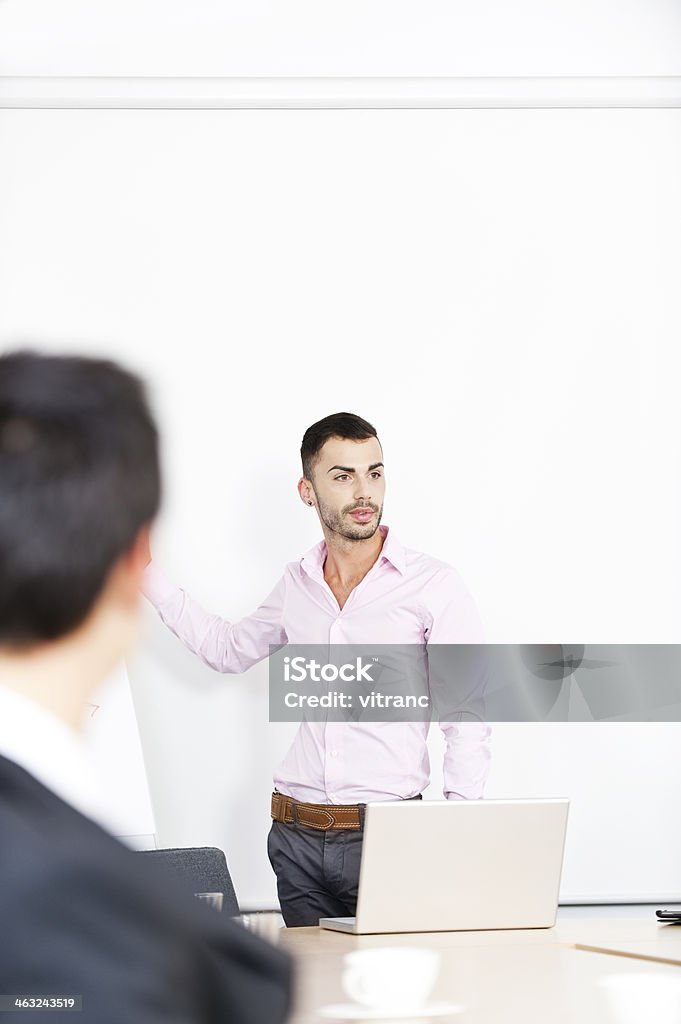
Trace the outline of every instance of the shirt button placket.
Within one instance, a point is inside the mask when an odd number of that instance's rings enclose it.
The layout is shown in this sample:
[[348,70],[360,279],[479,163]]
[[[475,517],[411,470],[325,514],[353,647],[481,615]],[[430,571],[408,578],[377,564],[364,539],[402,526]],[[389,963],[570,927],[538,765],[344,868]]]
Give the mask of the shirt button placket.
[[[345,781],[344,774],[344,767],[343,736],[344,722],[330,721],[326,724],[325,735],[325,786],[327,798],[332,803],[343,802],[341,792]],[[341,618],[340,613],[330,627],[329,636],[329,645],[335,645],[343,643]],[[337,689],[342,690],[340,685]]]

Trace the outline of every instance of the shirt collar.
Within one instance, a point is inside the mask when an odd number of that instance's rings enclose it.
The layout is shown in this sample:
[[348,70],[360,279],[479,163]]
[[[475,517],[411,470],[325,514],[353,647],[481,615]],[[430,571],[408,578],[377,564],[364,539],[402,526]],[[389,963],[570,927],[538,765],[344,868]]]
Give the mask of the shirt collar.
[[[400,574],[404,575],[406,568],[406,554],[404,548],[388,526],[382,525],[378,529],[384,539],[378,562],[389,562]],[[321,575],[327,552],[326,540],[322,540],[303,555],[300,561],[300,565],[309,576],[317,576]]]
[[21,767],[41,783],[88,817],[99,818],[101,812],[97,791],[92,779],[92,766],[85,740],[62,720],[25,695],[6,686],[0,685],[0,754]]

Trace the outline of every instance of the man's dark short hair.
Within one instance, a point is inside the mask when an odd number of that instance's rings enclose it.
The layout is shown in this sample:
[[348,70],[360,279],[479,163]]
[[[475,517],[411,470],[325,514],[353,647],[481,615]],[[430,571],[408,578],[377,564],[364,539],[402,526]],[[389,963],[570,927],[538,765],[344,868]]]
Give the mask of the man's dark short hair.
[[154,518],[161,498],[157,432],[141,381],[112,362],[71,356],[55,357],[25,351],[0,357],[0,644],[19,646],[54,640],[70,633],[87,618],[114,564],[131,546],[142,527]]
[[376,430],[369,422],[354,414],[345,412],[341,412],[328,416],[312,425],[304,433],[301,448],[301,457],[304,477],[311,481],[314,465],[323,446],[329,439],[334,438],[357,440],[364,440],[374,437],[378,438]]

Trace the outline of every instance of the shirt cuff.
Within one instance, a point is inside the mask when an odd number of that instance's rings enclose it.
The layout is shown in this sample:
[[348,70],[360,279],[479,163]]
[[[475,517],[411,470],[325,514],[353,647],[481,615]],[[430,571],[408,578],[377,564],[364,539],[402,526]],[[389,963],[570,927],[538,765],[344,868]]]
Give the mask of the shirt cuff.
[[157,607],[176,592],[177,588],[168,578],[162,570],[155,565],[153,561],[145,568],[142,578],[141,588],[142,592],[149,600],[153,605]]

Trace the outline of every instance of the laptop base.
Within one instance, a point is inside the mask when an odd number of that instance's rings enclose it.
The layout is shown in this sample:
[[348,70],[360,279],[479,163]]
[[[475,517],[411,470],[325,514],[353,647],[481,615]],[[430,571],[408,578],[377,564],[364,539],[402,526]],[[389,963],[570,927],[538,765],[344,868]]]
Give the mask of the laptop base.
[[319,920],[319,927],[350,933],[356,933],[356,917],[340,917],[338,918],[323,918]]

